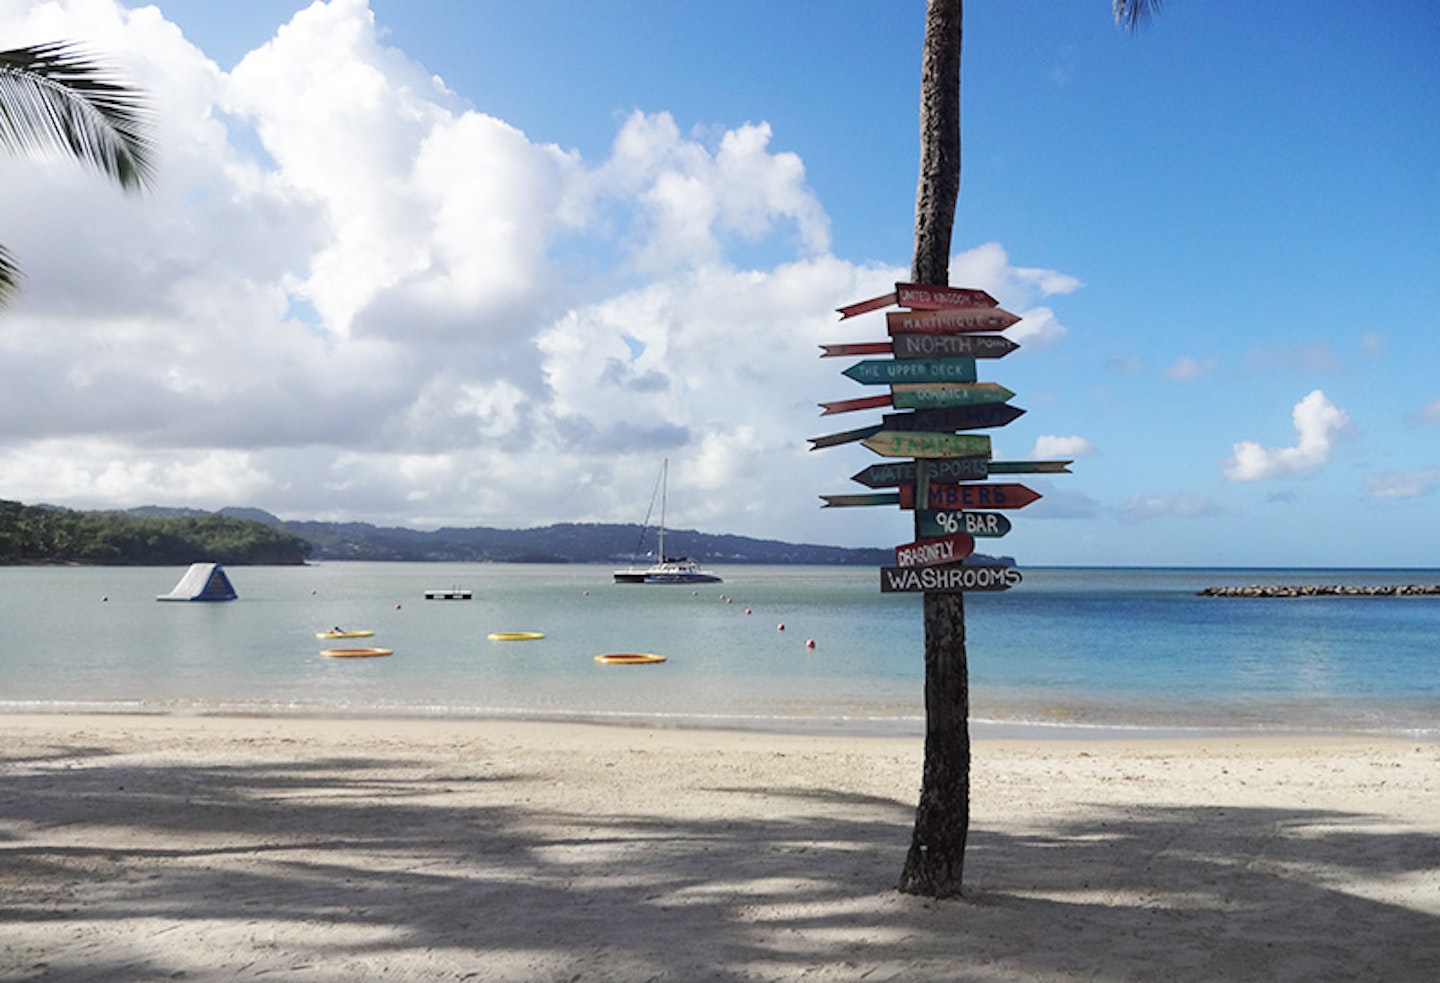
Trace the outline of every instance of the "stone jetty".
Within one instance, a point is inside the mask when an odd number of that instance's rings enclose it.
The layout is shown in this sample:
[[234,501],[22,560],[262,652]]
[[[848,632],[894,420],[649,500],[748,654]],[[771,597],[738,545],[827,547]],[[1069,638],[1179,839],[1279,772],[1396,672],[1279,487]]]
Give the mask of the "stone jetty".
[[1293,586],[1277,585],[1256,585],[1236,587],[1207,587],[1197,592],[1197,596],[1265,598],[1351,597],[1396,596],[1440,596],[1440,584],[1409,584],[1374,586],[1316,585]]

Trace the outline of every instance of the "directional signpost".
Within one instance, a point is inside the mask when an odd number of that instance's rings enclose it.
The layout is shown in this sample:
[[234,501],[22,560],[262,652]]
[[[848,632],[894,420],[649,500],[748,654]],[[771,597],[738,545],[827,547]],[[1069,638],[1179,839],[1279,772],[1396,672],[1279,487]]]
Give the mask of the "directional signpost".
[[986,481],[996,475],[1069,473],[1069,461],[993,461],[990,436],[960,432],[1007,426],[1026,411],[1009,403],[1015,394],[998,383],[978,380],[977,360],[1002,358],[1020,347],[1000,334],[1021,320],[984,291],[936,285],[897,283],[894,292],[838,309],[843,319],[896,306],[907,310],[886,312],[887,340],[822,345],[822,357],[892,356],[859,360],[842,373],[863,385],[890,385],[891,393],[820,403],[824,415],[890,407],[900,412],[882,414],[881,424],[810,438],[811,450],[856,442],[888,460],[862,468],[851,479],[872,489],[894,490],[823,496],[824,507],[894,506],[913,512],[915,540],[896,547],[895,566],[881,568],[881,592],[947,594],[1006,590],[1022,582],[1020,570],[973,554],[976,538],[1000,538],[1012,530],[1005,512],[1020,509],[1043,497],[1022,483]]

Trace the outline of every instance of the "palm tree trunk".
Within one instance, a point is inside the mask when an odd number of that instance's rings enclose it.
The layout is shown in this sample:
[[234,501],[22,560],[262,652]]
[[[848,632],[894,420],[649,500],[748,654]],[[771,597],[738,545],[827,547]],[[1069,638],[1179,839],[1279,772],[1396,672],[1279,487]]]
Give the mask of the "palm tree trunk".
[[[960,895],[969,822],[970,745],[968,729],[968,674],[963,594],[925,594],[924,599],[926,733],[922,785],[911,843],[898,888],[903,892],[933,897],[951,897]],[[960,180],[960,74],[963,0],[929,0],[922,70],[920,174],[917,187],[915,247],[911,275],[917,283],[948,284],[949,253]],[[923,500],[928,484],[922,479],[916,491]]]

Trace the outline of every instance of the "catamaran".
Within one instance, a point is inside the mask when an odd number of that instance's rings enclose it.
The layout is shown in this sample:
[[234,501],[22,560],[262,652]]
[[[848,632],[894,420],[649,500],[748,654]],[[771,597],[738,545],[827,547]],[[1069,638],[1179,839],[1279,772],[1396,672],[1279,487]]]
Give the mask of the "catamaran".
[[[664,547],[666,501],[668,481],[668,458],[662,464],[662,472],[660,481],[661,509],[658,531],[658,562],[646,568],[631,567],[613,572],[616,584],[691,584],[724,582],[720,576],[701,569],[695,560],[682,557],[666,557]],[[645,529],[642,525],[642,538]]]

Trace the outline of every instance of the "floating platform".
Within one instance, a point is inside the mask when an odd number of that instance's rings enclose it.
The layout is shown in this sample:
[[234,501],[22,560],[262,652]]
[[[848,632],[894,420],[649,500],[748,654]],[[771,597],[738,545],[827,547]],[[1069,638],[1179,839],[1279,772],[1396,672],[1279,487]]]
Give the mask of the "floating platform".
[[425,599],[434,600],[472,600],[472,591],[468,589],[451,588],[446,589],[425,590],[424,595]]

